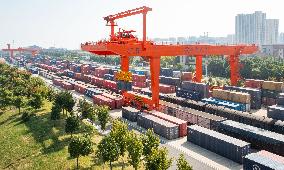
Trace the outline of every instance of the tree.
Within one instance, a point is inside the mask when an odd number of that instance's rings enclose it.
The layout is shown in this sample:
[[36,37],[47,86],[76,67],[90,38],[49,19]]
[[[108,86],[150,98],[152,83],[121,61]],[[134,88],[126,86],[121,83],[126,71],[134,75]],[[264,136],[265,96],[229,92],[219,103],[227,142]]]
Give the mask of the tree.
[[128,136],[127,144],[128,142],[127,148],[129,161],[128,161],[134,168],[136,170],[138,169],[141,162],[142,162],[143,148],[143,144],[141,139],[139,135],[137,135],[134,131],[130,131],[132,132],[129,132],[127,138]]
[[68,147],[68,151],[70,155],[71,158],[76,158],[77,166],[77,170],[79,166],[79,157],[82,156],[86,156],[92,153],[93,153],[93,144],[91,140],[88,136],[80,137],[77,136],[77,137],[72,138],[70,142]]
[[105,130],[107,122],[108,122],[109,116],[109,110],[107,106],[98,106],[96,109],[96,113],[98,117],[99,123],[100,121],[101,129],[104,130]]
[[[113,138],[119,147],[120,150],[120,154],[122,157],[123,158],[127,148],[127,142],[128,128],[127,124],[123,122],[118,120],[114,120],[112,124],[112,129],[110,133],[110,134]],[[124,161],[123,159],[123,165],[122,165],[124,168]]]
[[60,114],[62,109],[60,108],[61,107],[56,104],[53,104],[53,106],[51,110],[51,120],[56,120],[60,119]]
[[65,109],[67,111],[70,112],[72,111],[75,104],[75,102],[73,98],[71,93],[67,91],[62,92],[58,93],[55,99],[55,103],[63,109],[63,113]]
[[18,108],[19,113],[21,113],[21,108],[25,106],[26,102],[24,97],[22,96],[16,96],[15,98],[14,96],[13,105],[17,108]]
[[35,109],[38,109],[42,107],[43,103],[43,99],[41,95],[42,94],[36,93],[35,94],[34,93],[29,101],[29,106],[30,106]]
[[152,149],[151,154],[147,157],[145,167],[146,165],[146,170],[165,170],[169,168],[171,166],[172,162],[172,158],[168,159],[168,152],[166,148],[164,147],[160,148]]
[[178,157],[177,164],[178,170],[192,170],[192,166],[189,165],[185,158],[183,154],[180,154],[179,159]]
[[105,164],[105,162],[109,162],[110,168],[112,170],[112,162],[118,160],[120,154],[120,150],[119,147],[111,135],[108,135],[102,139],[98,145],[96,154],[98,158],[100,158]]
[[12,92],[9,90],[5,89],[2,87],[0,87],[0,108],[1,110],[5,110],[7,106],[11,105],[12,104],[12,100],[11,95],[12,97]]
[[74,116],[71,116],[66,119],[65,130],[66,133],[71,133],[71,138],[72,136],[72,135],[75,131],[79,129],[79,123],[80,123],[78,118]]
[[154,133],[152,129],[148,129],[146,133],[142,136],[143,150],[143,155],[146,157],[148,157],[151,153],[153,149],[157,149],[159,145],[160,141],[159,139]]
[[48,87],[47,90],[46,96],[47,100],[51,102],[52,101],[54,101],[56,97],[56,92],[50,87]]
[[92,104],[88,103],[85,99],[83,100],[79,100],[79,106],[78,110],[81,114],[83,119],[84,118],[87,118],[92,119],[93,113],[94,112]]

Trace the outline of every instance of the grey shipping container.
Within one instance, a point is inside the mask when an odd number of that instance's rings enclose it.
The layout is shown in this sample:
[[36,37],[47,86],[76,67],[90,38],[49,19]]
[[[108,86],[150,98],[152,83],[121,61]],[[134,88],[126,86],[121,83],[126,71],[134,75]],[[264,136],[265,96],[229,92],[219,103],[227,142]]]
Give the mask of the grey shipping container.
[[241,123],[236,122],[231,120],[227,120],[220,123],[219,130],[221,132],[231,136],[237,137],[251,143],[253,148],[254,147],[258,149],[263,149],[283,156],[284,154],[284,135],[269,131],[255,127]]
[[236,162],[241,163],[243,162],[243,157],[248,154],[250,153],[250,143],[231,137],[212,130],[196,125],[193,125],[188,127],[188,135],[187,140],[195,144],[213,152],[232,160]]
[[280,120],[284,121],[284,107],[281,107],[277,105],[272,105],[274,106],[268,106],[267,109],[267,117],[278,120]]
[[159,118],[145,113],[142,113],[138,115],[137,120],[137,125],[138,125],[146,129],[152,128],[156,134],[157,134],[167,139],[172,140],[170,139],[175,139],[179,137],[179,126],[174,124]]
[[248,155],[245,156],[243,163],[243,169],[246,170],[284,170],[284,157],[279,156],[263,150],[256,153],[252,153]]
[[129,107],[122,107],[122,117],[130,121],[135,122],[137,121],[137,117],[139,113],[139,110],[136,109],[132,107],[127,106]]

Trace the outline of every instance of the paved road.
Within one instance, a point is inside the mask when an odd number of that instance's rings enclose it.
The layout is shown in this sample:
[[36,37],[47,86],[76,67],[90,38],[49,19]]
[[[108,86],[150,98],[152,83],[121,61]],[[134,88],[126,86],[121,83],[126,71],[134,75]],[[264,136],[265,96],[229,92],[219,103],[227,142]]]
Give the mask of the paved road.
[[[169,150],[169,155],[175,159],[170,169],[172,170],[176,169],[176,164],[175,160],[177,159],[180,154],[184,154],[187,160],[193,167],[193,169],[200,170],[223,169],[221,170],[230,169],[234,169],[238,170],[243,169],[241,165],[234,162],[197,146],[186,141],[186,137],[175,140],[170,141],[164,138],[160,137],[161,146],[165,147]],[[130,122],[122,118],[128,125],[130,130],[134,130],[140,133],[145,133],[145,129],[144,129],[139,126],[134,122]],[[74,98],[77,101],[84,98],[88,101],[92,103],[92,99],[76,92],[77,91],[71,91]],[[115,118],[121,118],[121,110],[120,109],[116,110],[110,111],[110,115]],[[49,85],[53,87],[54,89],[59,90],[63,90],[61,87],[53,86],[52,81],[43,77],[39,76]],[[93,125],[99,130],[100,130],[99,126],[96,124]],[[110,131],[108,130],[104,132],[104,135]]]

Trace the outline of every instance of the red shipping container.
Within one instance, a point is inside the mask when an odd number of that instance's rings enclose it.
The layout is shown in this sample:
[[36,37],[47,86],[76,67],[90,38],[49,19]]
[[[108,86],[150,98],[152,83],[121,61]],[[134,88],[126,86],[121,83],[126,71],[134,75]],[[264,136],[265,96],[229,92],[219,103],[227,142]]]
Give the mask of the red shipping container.
[[110,106],[108,107],[112,110],[115,109],[115,101],[105,97],[101,95],[94,95],[93,98],[93,103],[99,105],[103,105]]
[[191,81],[193,76],[192,72],[182,72],[181,79],[181,81]]
[[146,87],[146,82],[145,81],[143,82],[132,82],[132,85],[138,87],[142,88],[146,88],[147,86]]
[[59,79],[53,79],[53,84],[57,86],[61,86],[61,84],[63,80]]
[[113,90],[117,90],[117,83],[115,81],[107,80],[103,80],[103,87],[109,89]]
[[91,81],[92,75],[87,75],[83,74],[82,76],[82,80],[87,83],[90,83]]
[[78,83],[77,82],[74,86],[75,91],[81,94],[84,94],[86,90],[87,86],[88,85]]
[[60,86],[66,90],[73,90],[74,88],[75,87],[71,84],[67,82],[65,82],[63,81],[61,85],[63,86]]
[[82,74],[80,73],[74,73],[74,79],[77,80],[82,80]]
[[142,89],[139,87],[132,86],[132,91],[139,93],[140,93]]
[[135,82],[146,82],[146,76],[144,75],[133,74],[132,77],[132,81]]
[[113,95],[108,93],[104,93],[101,95],[115,101],[115,108],[118,109],[122,108],[123,102],[123,97],[120,95]]
[[175,93],[175,86],[169,85],[159,84],[159,87],[160,93],[168,94],[171,93]]
[[153,110],[151,111],[147,111],[145,112],[154,116],[167,121],[171,123],[173,123],[177,125],[179,125],[179,137],[182,137],[187,135],[187,122],[176,117],[170,115],[164,114],[164,113]]
[[70,65],[70,70],[74,72],[75,72],[75,66],[74,65]]

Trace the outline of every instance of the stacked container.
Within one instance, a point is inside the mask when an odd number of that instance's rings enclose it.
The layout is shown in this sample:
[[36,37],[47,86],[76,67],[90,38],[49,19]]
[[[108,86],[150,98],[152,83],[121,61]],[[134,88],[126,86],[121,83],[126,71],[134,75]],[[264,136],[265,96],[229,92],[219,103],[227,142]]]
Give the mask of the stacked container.
[[86,88],[85,95],[91,98],[93,98],[94,95],[99,95],[103,93],[100,89],[94,88]]
[[145,113],[142,113],[138,115],[137,120],[137,125],[138,125],[146,129],[152,128],[154,132],[163,137],[170,140],[173,139],[175,139],[179,137],[179,129],[178,125],[174,124],[159,118]]
[[267,111],[267,115],[268,117],[273,119],[280,120],[284,121],[284,93],[280,93],[278,98],[277,101],[277,105],[268,106]]
[[161,68],[160,71],[160,75],[162,76],[169,77],[173,77],[173,69],[167,68]]
[[130,121],[135,122],[137,121],[138,113],[139,115],[140,111],[132,107],[128,107],[130,106],[126,107],[122,107],[122,117]]
[[104,77],[105,80],[109,80],[114,81],[114,75],[109,74],[105,74]]
[[85,94],[86,90],[88,86],[86,84],[82,83],[75,83],[74,88],[75,91],[81,94]]
[[250,155],[246,155],[243,161],[243,169],[246,170],[283,170],[284,168],[284,157],[274,154],[264,150],[258,152],[249,154]]
[[116,109],[120,109],[122,107],[123,103],[123,97],[120,95],[112,94],[114,95],[107,93],[103,93],[102,96],[106,97],[114,101],[115,101],[115,107]]
[[262,102],[267,106],[275,105],[276,103],[276,98],[278,97],[279,93],[283,92],[284,88],[283,82],[266,81],[264,81],[262,85]]
[[159,111],[160,111],[166,114],[176,117],[189,123],[190,124],[196,124],[203,127],[210,129],[217,130],[219,126],[222,121],[226,120],[225,118],[217,116],[204,112],[199,111],[194,109],[191,109],[186,107],[182,107],[178,105],[163,101],[160,100]]
[[172,85],[176,87],[180,87],[180,82],[181,84],[180,78],[176,78],[170,77],[160,76],[159,79],[160,83],[170,85]]
[[258,149],[263,149],[284,156],[284,135],[262,129],[252,126],[240,123],[231,120],[227,120],[222,122],[221,122],[220,126],[219,131],[228,135],[240,138],[251,143],[253,148],[254,147]]
[[145,75],[133,74],[132,75],[132,86],[138,87],[141,88],[145,88],[146,86],[146,77]]
[[192,81],[193,76],[192,72],[182,72],[181,77],[181,81]]
[[243,157],[248,154],[250,153],[250,143],[222,134],[212,130],[207,129],[197,125],[193,125],[188,127],[188,135],[187,139],[188,141],[193,143],[206,149],[232,160],[241,164],[243,163]]
[[93,98],[93,103],[99,105],[104,105],[108,106],[111,110],[115,109],[115,101],[113,100],[108,98],[101,95],[94,95]]
[[241,92],[250,94],[250,99],[251,109],[260,109],[261,107],[262,101],[261,97],[262,93],[261,95],[261,90],[259,89],[248,88],[232,86],[224,86],[224,90],[228,90]]
[[101,68],[96,68],[94,72],[93,73],[94,76],[101,78],[103,78],[105,74],[109,74],[109,70],[111,69],[105,68],[99,67]]
[[104,79],[98,77],[92,76],[91,79],[91,84],[101,87],[103,86],[104,80]]
[[153,110],[151,111],[144,111],[148,114],[150,114],[154,116],[167,121],[177,125],[179,126],[179,137],[182,137],[187,135],[187,122],[176,117],[170,115],[164,114],[164,113]]
[[[188,94],[197,92],[198,93],[200,94],[196,100],[202,100],[200,99],[208,97],[209,93],[209,86],[204,83],[198,83],[187,81],[183,81],[181,85],[181,90],[183,90],[176,94],[180,94],[185,93],[186,90]],[[184,96],[182,95],[176,95],[179,97]],[[194,96],[196,96],[195,94]],[[193,100],[195,100],[194,98]],[[189,98],[190,100],[190,97]]]
[[264,80],[250,79],[246,79],[245,82],[245,87],[253,88],[260,89],[262,88],[262,83],[263,85]]

